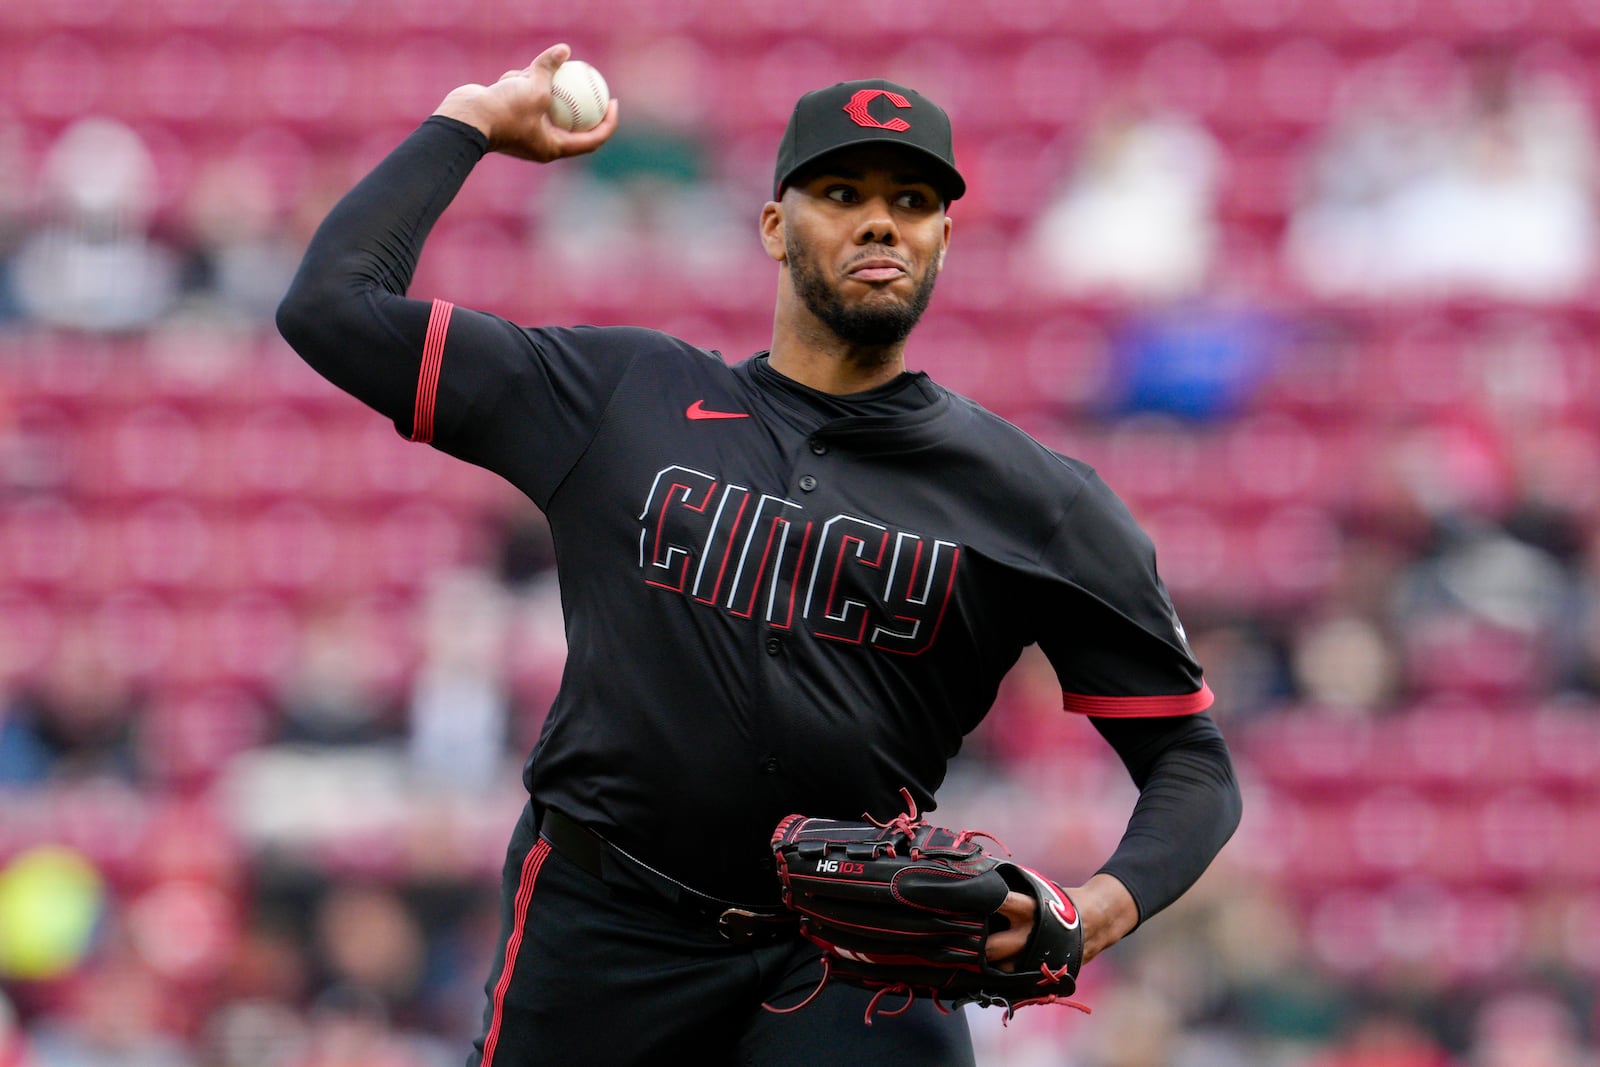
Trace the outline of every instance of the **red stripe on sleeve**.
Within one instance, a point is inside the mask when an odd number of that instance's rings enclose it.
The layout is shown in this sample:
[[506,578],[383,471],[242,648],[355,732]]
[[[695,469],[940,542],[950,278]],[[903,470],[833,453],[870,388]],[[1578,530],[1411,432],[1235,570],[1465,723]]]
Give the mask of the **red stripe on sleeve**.
[[1092,716],[1121,718],[1173,716],[1195,714],[1207,710],[1212,704],[1215,697],[1204,680],[1194,693],[1171,695],[1149,696],[1103,696],[1068,693],[1063,693],[1063,706],[1066,711]]
[[504,999],[509,987],[523,936],[527,913],[538,874],[551,849],[549,843],[541,837],[537,839],[524,858],[514,905],[514,918],[512,930],[507,940],[502,970],[494,990],[491,1022],[484,1041],[481,1067],[492,1067],[495,1052],[502,1023]]
[[449,322],[454,305],[446,301],[437,299],[433,301],[428,324],[417,386],[411,441],[428,444],[433,438],[438,385]]

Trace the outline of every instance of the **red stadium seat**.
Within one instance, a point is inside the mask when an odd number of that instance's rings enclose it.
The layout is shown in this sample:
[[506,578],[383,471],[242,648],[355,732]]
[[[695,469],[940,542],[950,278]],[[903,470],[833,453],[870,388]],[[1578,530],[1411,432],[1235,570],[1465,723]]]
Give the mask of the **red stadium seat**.
[[1269,409],[1263,413],[1243,417],[1221,428],[1216,467],[1211,467],[1213,480],[1233,506],[1262,506],[1298,502],[1329,504],[1336,502],[1336,468],[1341,459],[1306,421]]
[[1313,958],[1335,975],[1349,977],[1366,974],[1385,961],[1383,935],[1391,921],[1383,905],[1383,896],[1379,891],[1345,888],[1337,888],[1310,898],[1306,917],[1306,946]]
[[1272,510],[1250,525],[1239,564],[1241,570],[1253,568],[1257,576],[1255,603],[1262,607],[1282,607],[1313,604],[1324,598],[1340,576],[1344,552],[1344,538],[1333,514],[1321,508],[1305,505],[1287,505]]
[[[1022,126],[1036,133],[1053,137],[1082,127],[1098,112],[1112,88],[1102,58],[1090,44],[1075,34],[1025,39],[1015,52],[1001,53],[989,80],[1008,118],[1004,129]],[[974,115],[974,120],[987,125],[992,119]],[[965,145],[957,143],[958,160]]]
[[1160,570],[1173,597],[1181,602],[1195,603],[1238,602],[1239,591],[1233,580],[1236,574],[1227,525],[1205,508],[1179,504],[1168,507],[1135,508],[1135,516],[1161,550]]
[[1551,868],[1552,877],[1558,884],[1591,888],[1600,887],[1600,848],[1595,847],[1600,840],[1600,796],[1590,794],[1567,798],[1564,802],[1566,811],[1564,823],[1565,837],[1557,851],[1557,857]]
[[23,117],[44,120],[70,121],[81,116],[103,113],[111,106],[109,64],[103,49],[85,36],[71,33],[55,33],[37,42],[22,55],[20,64],[12,73],[16,106]]
[[[1178,36],[1159,38],[1142,54],[1135,75],[1141,98],[1154,107],[1189,116],[1205,123],[1216,121],[1225,122],[1238,94],[1250,95],[1247,88],[1236,85],[1240,73],[1227,57],[1208,44],[1195,38]],[[1119,2],[1119,9],[1128,5]]]
[[1370,783],[1369,776],[1377,765],[1376,752],[1382,739],[1371,719],[1356,714],[1329,712],[1310,707],[1288,708],[1271,718],[1253,724],[1239,742],[1257,772],[1279,788],[1299,795],[1347,797],[1360,795]]
[[80,569],[87,565],[91,537],[88,517],[80,507],[67,500],[43,497],[9,502],[0,510],[0,574],[8,586],[55,592],[67,589],[77,581]]
[[129,588],[110,592],[90,607],[87,622],[97,652],[116,674],[145,684],[164,675],[171,663],[183,655],[177,612],[164,597],[147,591]]
[[1545,787],[1570,791],[1591,788],[1600,778],[1600,718],[1595,707],[1580,703],[1566,705],[1553,703],[1539,707],[1530,713],[1524,726],[1531,741],[1533,770],[1538,782]]
[[168,787],[187,789],[210,784],[227,771],[231,759],[263,743],[268,735],[267,711],[258,696],[240,688],[221,685],[203,685],[161,689],[154,693],[141,730],[141,748],[152,775]]
[[1024,343],[1011,354],[1021,365],[1026,375],[1030,391],[1038,404],[1065,413],[1077,413],[1102,409],[1108,403],[1113,386],[1113,366],[1109,337],[1101,324],[1094,316],[1047,311],[1030,331]]
[[243,686],[254,692],[271,692],[280,684],[296,654],[301,634],[293,610],[285,600],[253,589],[201,609],[194,620],[202,633],[194,633],[201,669],[193,675],[194,680]]
[[1415,961],[1425,964],[1436,960],[1444,965],[1447,978],[1468,982],[1491,981],[1515,968],[1525,949],[1529,934],[1526,898],[1517,894],[1476,887],[1465,887],[1448,895],[1433,905],[1441,911],[1438,937],[1435,942],[1436,955]]
[[1431,794],[1453,797],[1474,792],[1489,784],[1505,781],[1495,768],[1497,749],[1502,740],[1499,717],[1487,704],[1456,698],[1441,698],[1415,704],[1384,724],[1385,739],[1376,754],[1383,780],[1395,783],[1408,783]]
[[0,651],[0,686],[20,685],[39,678],[56,651],[61,633],[61,610],[51,596],[27,592],[15,585],[0,571]]
[[157,121],[202,123],[212,119],[223,107],[235,79],[226,51],[207,40],[191,35],[173,35],[154,43],[123,49],[127,91],[118,95],[119,108],[132,117]]
[[1200,11],[1215,28],[1224,32],[1240,30],[1272,39],[1282,36],[1294,26],[1306,0],[1207,0],[1199,5]]
[[1567,807],[1548,794],[1528,788],[1516,788],[1486,796],[1477,806],[1476,817],[1486,876],[1499,884],[1518,887],[1544,884],[1569,840]]
[[1424,872],[1438,843],[1440,820],[1438,805],[1417,790],[1404,786],[1392,786],[1378,789],[1351,802],[1346,830],[1351,837],[1354,866],[1353,874],[1379,884],[1400,878],[1412,877]]
[[245,518],[240,531],[245,558],[256,585],[293,600],[316,596],[329,580],[337,557],[337,535],[329,516],[320,508],[306,501],[291,499],[272,503]]
[[141,497],[153,493],[183,493],[191,490],[201,466],[203,440],[200,422],[191,412],[172,404],[151,403],[139,405],[113,415],[105,425],[96,447],[106,450],[95,458],[105,464],[107,492],[116,497]]
[[137,503],[116,518],[115,526],[127,581],[131,586],[159,590],[169,595],[194,596],[198,591],[214,589],[227,573],[224,559],[229,547],[220,543],[212,518],[188,500],[167,497]]
[[222,454],[233,496],[245,498],[286,496],[300,498],[318,491],[317,483],[334,458],[325,454],[322,426],[300,407],[268,401],[250,412],[241,412],[212,437],[212,445]]

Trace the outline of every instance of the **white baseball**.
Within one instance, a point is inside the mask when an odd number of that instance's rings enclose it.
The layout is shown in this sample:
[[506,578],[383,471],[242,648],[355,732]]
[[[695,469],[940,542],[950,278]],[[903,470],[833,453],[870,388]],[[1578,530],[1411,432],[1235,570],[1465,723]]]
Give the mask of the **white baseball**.
[[607,83],[595,67],[581,60],[568,60],[557,69],[552,79],[550,116],[556,124],[568,130],[585,131],[598,125],[604,118],[610,99]]

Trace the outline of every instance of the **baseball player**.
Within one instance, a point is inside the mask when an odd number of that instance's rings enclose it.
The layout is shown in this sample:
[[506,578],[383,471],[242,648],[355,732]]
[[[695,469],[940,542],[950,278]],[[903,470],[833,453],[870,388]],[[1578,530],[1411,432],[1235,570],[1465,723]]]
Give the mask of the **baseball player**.
[[[1123,760],[1140,790],[1123,839],[1109,858],[1061,857],[1092,875],[1071,890],[1088,960],[1188,890],[1235,829],[1241,807],[1227,748],[1206,710],[1213,701],[1155,568],[1153,547],[1088,465],[1054,453],[971,401],[906,368],[905,348],[951,244],[950,204],[965,193],[945,112],[913,90],[879,80],[842,83],[802,95],[777,150],[773,199],[760,209],[757,237],[777,268],[771,349],[734,361],[646,327],[532,327],[406,293],[427,233],[487,151],[545,163],[599,149],[618,127],[617,103],[590,132],[564,131],[548,118],[551,76],[571,52],[559,44],[492,84],[460,86],[334,207],[313,238],[277,317],[282,334],[320,374],[391,419],[401,434],[503,475],[542,509],[553,533],[569,651],[561,687],[523,772],[530,800],[511,836],[504,873],[502,931],[470,1064],[638,1064],[680,1056],[708,1064],[972,1064],[965,1016],[924,998],[865,1022],[866,991],[819,981],[818,955],[781,904],[771,848],[774,824],[790,813],[891,819],[909,797],[926,810],[964,738],[987,714],[1004,674],[1036,642],[1059,674],[1066,711],[1086,715]],[[1001,966],[1027,938],[1034,901],[1011,897],[986,953]]]

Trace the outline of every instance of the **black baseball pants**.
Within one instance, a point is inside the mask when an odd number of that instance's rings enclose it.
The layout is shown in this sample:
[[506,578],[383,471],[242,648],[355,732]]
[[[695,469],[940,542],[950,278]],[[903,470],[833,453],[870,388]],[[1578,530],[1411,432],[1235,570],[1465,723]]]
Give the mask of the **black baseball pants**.
[[[965,1016],[922,1000],[902,1014],[865,1017],[871,994],[833,981],[804,1007],[785,1015],[765,1009],[801,1003],[815,990],[822,976],[817,949],[797,935],[766,945],[737,945],[724,939],[712,921],[683,909],[622,876],[585,870],[538,835],[531,804],[513,832],[503,873],[500,937],[486,987],[489,1003],[467,1067],[617,1067],[679,1061],[717,1067],[814,1067],[818,1063],[856,1063],[892,1067],[974,1067],[974,1054]],[[881,1008],[892,1012],[905,1002],[885,996]]]

